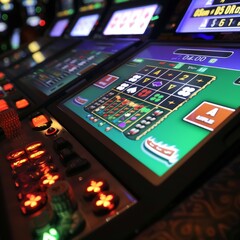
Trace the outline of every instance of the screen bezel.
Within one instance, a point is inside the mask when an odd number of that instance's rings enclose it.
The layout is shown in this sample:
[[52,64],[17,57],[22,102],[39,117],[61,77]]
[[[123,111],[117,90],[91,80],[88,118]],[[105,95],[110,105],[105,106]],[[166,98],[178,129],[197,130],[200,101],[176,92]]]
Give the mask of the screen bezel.
[[[82,119],[77,116],[63,105],[65,101],[73,96],[74,94],[63,100],[58,102],[56,111],[59,116],[63,116],[64,120],[67,119],[66,125],[70,128],[74,125],[74,134],[78,131],[77,136],[84,136],[84,138],[80,137],[79,140],[85,143],[84,145],[88,148],[88,145],[93,145],[93,142],[96,142],[96,146],[90,149],[98,156],[102,159],[100,160],[107,164],[110,168],[115,166],[111,166],[112,159],[107,157],[101,158],[102,155],[106,156],[106,152],[110,152],[109,156],[113,155],[116,160],[116,165],[125,165],[125,170],[127,169],[133,174],[140,176],[140,178],[151,183],[152,185],[157,186],[162,184],[170,177],[174,176],[176,172],[180,171],[181,174],[181,168],[196,168],[196,166],[200,166],[196,173],[203,168],[209,165],[214,160],[214,154],[217,155],[222,153],[227,146],[223,146],[219,152],[219,146],[222,145],[223,137],[222,135],[224,126],[233,118],[238,114],[240,109],[237,110],[214,131],[212,132],[205,138],[195,147],[188,153],[176,164],[170,169],[162,176],[158,176],[150,170],[145,166],[140,163],[133,157],[112,141],[92,126]],[[203,155],[202,150],[206,155],[211,150],[214,152],[211,154],[213,158],[210,160],[202,163],[201,158]],[[177,45],[195,46],[199,45],[191,44],[178,43]],[[214,45],[208,44],[207,47],[217,47]],[[169,44],[165,43],[160,44],[168,46],[175,43]],[[83,87],[85,88],[89,86],[89,83]],[[212,150],[215,149],[216,153]],[[205,151],[206,147],[208,150]],[[61,121],[63,119],[60,117]],[[69,121],[71,123],[69,126]],[[96,81],[100,78],[100,76]],[[133,54],[136,55],[137,53]]]
[[[109,11],[108,11],[106,16],[101,23],[97,29],[97,33],[96,34],[104,38],[137,38],[139,39],[151,36],[156,29],[158,25],[157,25],[164,15],[164,14],[166,10],[166,1],[159,3],[153,0],[149,0],[147,3],[143,1],[136,2],[134,1],[129,2],[125,2],[121,4],[117,4],[113,5]],[[104,35],[103,33],[110,20],[114,13],[115,12],[121,10],[126,10],[132,8],[136,8],[138,7],[151,5],[153,4],[157,4],[158,6],[154,14],[152,15],[158,15],[158,11],[160,11],[159,18],[157,21],[152,21],[151,19],[148,25],[148,26],[143,34],[122,34]],[[119,8],[120,6],[118,5],[121,5],[121,9]]]

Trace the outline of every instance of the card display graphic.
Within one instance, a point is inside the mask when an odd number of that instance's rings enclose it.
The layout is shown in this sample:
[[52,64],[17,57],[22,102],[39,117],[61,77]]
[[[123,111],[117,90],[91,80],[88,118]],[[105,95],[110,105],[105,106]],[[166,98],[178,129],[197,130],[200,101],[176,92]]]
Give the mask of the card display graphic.
[[144,67],[114,88],[86,106],[84,109],[90,113],[89,118],[106,122],[116,129],[122,132],[128,138],[134,140],[138,140],[144,135],[163,121],[170,113],[174,111],[209,84],[217,78],[214,76],[189,73],[185,71],[177,70],[173,70],[165,68],[161,68],[154,66],[146,66]]

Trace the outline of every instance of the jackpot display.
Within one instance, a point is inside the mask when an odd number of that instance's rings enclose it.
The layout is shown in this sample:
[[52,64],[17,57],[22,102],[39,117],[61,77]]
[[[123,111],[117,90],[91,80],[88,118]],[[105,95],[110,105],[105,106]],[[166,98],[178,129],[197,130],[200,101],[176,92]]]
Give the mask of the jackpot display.
[[[129,165],[133,166],[149,180],[153,180],[155,174],[155,183],[161,182],[163,176],[175,165],[180,163],[183,158],[231,115],[240,105],[240,70],[238,62],[239,50],[235,49],[193,47],[177,45],[150,44],[129,61],[113,71],[99,79],[93,84],[68,99],[61,104],[61,109],[68,114],[77,122],[82,125],[83,121],[92,127],[130,154],[133,158],[124,159]],[[144,174],[147,168],[152,174]]]
[[239,15],[240,11],[240,2],[235,0],[221,1],[223,0],[205,0],[201,1],[193,0],[187,11],[178,28],[177,27],[177,32],[181,33],[200,32],[235,32],[240,31],[240,19]]

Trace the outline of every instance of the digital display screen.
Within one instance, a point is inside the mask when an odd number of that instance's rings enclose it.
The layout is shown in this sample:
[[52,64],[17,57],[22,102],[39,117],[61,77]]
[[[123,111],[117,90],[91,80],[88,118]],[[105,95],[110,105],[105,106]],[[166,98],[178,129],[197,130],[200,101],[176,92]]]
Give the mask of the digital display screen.
[[71,50],[61,55],[61,57],[53,60],[49,62],[42,67],[40,67],[33,72],[17,80],[24,86],[27,86],[36,89],[46,96],[50,96],[51,95],[66,85],[70,83],[80,76],[89,71],[108,58],[114,54],[134,43],[133,41],[117,40],[107,40],[109,41],[100,40],[96,41],[90,40],[86,40],[81,43],[75,47]]
[[133,157],[133,159],[122,159],[143,175],[142,166],[159,177],[165,174],[188,153],[232,114],[240,105],[240,67],[239,63],[240,49],[234,49],[193,47],[162,44],[150,44],[142,50],[126,63],[97,80],[93,84],[78,92],[60,104],[61,109],[79,124],[88,123],[96,130],[104,135]]
[[56,22],[52,28],[49,34],[52,37],[59,37],[61,36],[68,25],[69,21],[69,19],[65,18],[67,19],[61,19]]
[[83,0],[83,4],[89,4],[100,3],[104,3],[105,0]]
[[70,36],[89,36],[93,28],[97,22],[99,18],[99,14],[92,14],[94,15],[83,16],[78,19],[76,23],[72,29],[70,33]]
[[72,0],[61,0],[57,2],[59,6],[59,11],[63,11],[67,10],[74,9],[74,1]]
[[159,7],[157,4],[151,4],[153,5],[143,6],[115,11],[111,17],[108,23],[103,32],[104,35],[131,35],[144,34],[155,12]]
[[177,32],[181,33],[206,32],[231,32],[240,31],[240,19],[239,15],[240,11],[240,1],[232,0],[203,0],[201,1],[193,0],[187,11],[184,16],[177,29]]

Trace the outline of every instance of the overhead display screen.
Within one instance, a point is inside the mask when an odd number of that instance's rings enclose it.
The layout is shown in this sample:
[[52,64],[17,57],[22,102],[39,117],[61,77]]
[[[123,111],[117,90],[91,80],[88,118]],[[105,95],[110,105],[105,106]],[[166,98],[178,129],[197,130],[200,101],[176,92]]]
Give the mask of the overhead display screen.
[[49,34],[52,37],[59,37],[61,36],[68,25],[69,21],[69,19],[65,18],[66,19],[61,19],[56,22],[52,28]]
[[240,31],[240,16],[239,18],[240,10],[240,1],[234,0],[203,0],[201,1],[193,0],[176,31],[180,33],[207,32],[231,32]]
[[99,14],[92,14],[94,15],[89,15],[80,17],[77,21],[73,28],[72,29],[70,33],[70,36],[89,36],[93,28],[97,22],[100,16]]
[[159,178],[164,175],[188,153],[232,114],[240,105],[240,68],[239,63],[240,49],[234,49],[194,47],[158,44],[150,44],[129,61],[113,71],[97,80],[91,85],[75,94],[60,104],[60,108],[79,124],[90,124],[93,128],[107,137],[133,157],[124,160],[143,175],[146,169]]
[[115,11],[111,17],[103,32],[104,35],[133,35],[144,34],[153,16],[158,8],[160,12],[160,7],[156,4],[151,4],[153,5],[143,6]]

